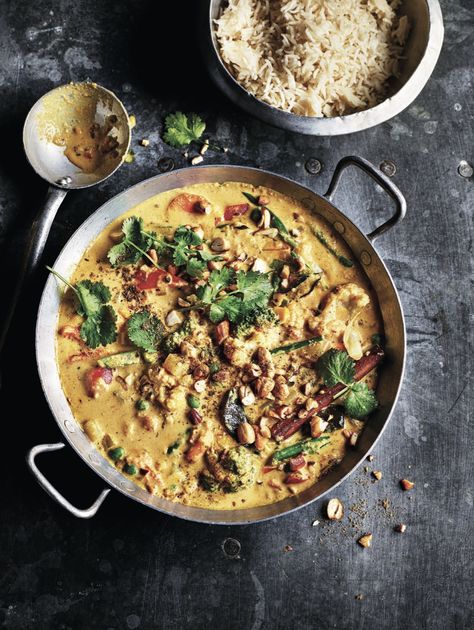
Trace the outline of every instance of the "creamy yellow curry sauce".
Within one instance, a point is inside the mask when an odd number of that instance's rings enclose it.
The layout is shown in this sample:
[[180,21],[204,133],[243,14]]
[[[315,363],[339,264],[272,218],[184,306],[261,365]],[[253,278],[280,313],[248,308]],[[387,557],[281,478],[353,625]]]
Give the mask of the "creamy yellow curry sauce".
[[[232,182],[203,184],[165,192],[137,206],[108,226],[86,252],[69,282],[102,282],[111,290],[110,304],[116,314],[117,339],[106,346],[89,347],[73,289],[65,292],[59,315],[57,355],[62,385],[75,417],[93,443],[123,474],[152,493],[180,503],[216,509],[244,508],[272,503],[305,490],[342,459],[363,427],[363,420],[351,418],[344,407],[345,392],[327,408],[317,408],[322,396],[331,389],[323,383],[323,355],[357,365],[373,349],[375,336],[383,333],[375,295],[348,247],[326,222],[295,200],[268,189]],[[127,217],[141,217],[143,233],[156,233],[156,241],[145,241],[148,251],[132,264],[121,264],[127,257],[107,256],[110,249],[123,241],[122,224]],[[277,434],[282,427],[299,419],[301,426],[290,436]],[[362,379],[370,389],[375,387],[376,369]],[[143,320],[148,348],[140,347]],[[228,284],[217,282],[224,267]],[[184,226],[193,231],[192,239]]]

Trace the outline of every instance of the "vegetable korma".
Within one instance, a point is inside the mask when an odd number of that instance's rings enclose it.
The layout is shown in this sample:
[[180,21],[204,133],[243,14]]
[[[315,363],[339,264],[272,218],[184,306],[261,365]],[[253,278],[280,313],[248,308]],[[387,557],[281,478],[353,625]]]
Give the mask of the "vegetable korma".
[[57,352],[63,388],[76,418],[92,442],[123,474],[151,493],[182,503],[216,509],[251,507],[271,503],[306,489],[343,458],[346,450],[354,445],[367,417],[376,408],[376,368],[384,354],[380,346],[383,332],[375,294],[348,246],[326,222],[295,200],[269,189],[233,182],[202,184],[163,193],[144,202],[110,224],[90,246],[70,279],[58,278],[67,285],[60,311]]

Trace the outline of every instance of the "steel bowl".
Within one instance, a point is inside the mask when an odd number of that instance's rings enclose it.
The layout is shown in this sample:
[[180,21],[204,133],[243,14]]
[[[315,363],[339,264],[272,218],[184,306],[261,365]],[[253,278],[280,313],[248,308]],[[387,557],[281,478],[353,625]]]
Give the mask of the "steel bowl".
[[[390,418],[397,398],[403,375],[405,358],[405,328],[401,304],[389,272],[374,248],[373,241],[403,218],[406,210],[405,200],[399,190],[390,180],[367,161],[357,157],[347,157],[340,161],[336,168],[326,195],[320,195],[293,181],[273,173],[253,168],[234,166],[208,166],[188,168],[160,175],[144,181],[121,193],[106,203],[87,219],[70,238],[54,264],[55,269],[65,277],[70,276],[89,245],[112,221],[134,206],[161,192],[197,183],[236,181],[265,186],[295,198],[334,227],[345,240],[360,263],[377,294],[386,336],[386,360],[381,370],[377,391],[380,406],[367,423],[355,449],[351,449],[341,463],[320,480],[302,493],[266,506],[233,510],[213,510],[179,504],[150,494],[122,475],[92,444],[74,418],[61,385],[56,356],[56,335],[61,297],[56,281],[51,275],[47,280],[39,307],[36,330],[36,356],[41,384],[53,415],[66,440],[88,465],[113,488],[133,499],[156,510],[188,520],[218,524],[240,524],[261,521],[287,513],[306,505],[333,489],[362,462],[377,441]],[[395,211],[391,218],[367,235],[363,234],[352,221],[334,206],[332,199],[343,172],[349,165],[355,165],[371,176],[390,196],[395,203]],[[65,443],[36,445],[28,454],[28,464],[39,482],[50,495],[76,516],[86,518],[94,515],[110,489],[105,489],[93,505],[85,511],[74,507],[57,491],[38,469],[35,459],[38,454],[63,448]]]
[[438,0],[403,0],[400,9],[401,13],[408,16],[411,24],[411,29],[406,46],[406,59],[402,65],[400,77],[390,82],[388,97],[380,104],[367,110],[343,116],[328,118],[303,116],[289,113],[274,107],[254,97],[241,86],[227,69],[220,56],[213,26],[213,20],[217,18],[226,0],[210,0],[202,3],[199,17],[200,21],[201,43],[205,61],[212,78],[220,89],[235,103],[250,114],[274,126],[304,134],[319,136],[332,136],[352,133],[373,127],[388,120],[397,115],[411,104],[418,96],[429,79],[435,67],[441,50],[444,34],[442,14]]

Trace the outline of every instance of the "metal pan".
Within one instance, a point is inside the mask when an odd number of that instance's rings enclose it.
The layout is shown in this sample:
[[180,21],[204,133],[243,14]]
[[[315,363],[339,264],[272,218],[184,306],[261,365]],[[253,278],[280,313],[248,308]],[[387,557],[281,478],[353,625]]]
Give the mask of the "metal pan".
[[[63,275],[69,277],[89,245],[109,223],[134,206],[163,191],[198,183],[236,181],[266,186],[301,201],[316,214],[321,216],[341,234],[362,266],[377,294],[384,323],[387,342],[387,358],[381,370],[377,391],[380,407],[370,418],[355,448],[324,478],[302,493],[264,507],[221,511],[182,505],[151,495],[127,479],[99,453],[83,432],[73,416],[61,386],[56,357],[56,330],[61,297],[54,279],[50,276],[46,283],[39,308],[36,331],[36,354],[40,380],[47,400],[56,421],[66,440],[92,469],[112,488],[156,510],[188,520],[217,524],[241,524],[261,521],[293,511],[321,497],[334,488],[358,466],[375,444],[389,420],[397,399],[403,375],[406,349],[403,313],[397,292],[389,273],[373,246],[375,239],[391,228],[405,216],[406,202],[397,187],[371,164],[360,157],[346,157],[338,163],[326,195],[320,195],[297,183],[273,173],[253,168],[234,166],[208,166],[182,169],[154,177],[134,186],[107,202],[84,222],[67,242],[53,266]],[[395,212],[388,220],[366,236],[331,202],[343,172],[350,165],[356,166],[372,177],[395,202]],[[56,490],[37,468],[34,460],[38,454],[63,448],[65,443],[37,445],[28,454],[27,460],[31,470],[44,489],[59,503],[77,517],[89,518],[94,515],[110,490],[106,488],[93,505],[87,510],[76,509]]]
[[222,8],[225,4],[225,0],[208,0],[201,3],[199,31],[202,35],[200,41],[206,65],[211,77],[219,88],[236,104],[250,114],[274,126],[304,134],[319,136],[331,136],[352,133],[373,127],[386,121],[397,115],[411,104],[418,96],[429,79],[436,65],[443,43],[444,29],[441,9],[438,0],[403,0],[399,10],[400,14],[408,16],[411,28],[404,52],[405,57],[400,70],[400,76],[390,81],[387,98],[378,105],[366,110],[348,115],[329,118],[301,116],[278,109],[256,98],[240,85],[227,69],[220,57],[218,44],[216,40],[213,22],[219,15]]

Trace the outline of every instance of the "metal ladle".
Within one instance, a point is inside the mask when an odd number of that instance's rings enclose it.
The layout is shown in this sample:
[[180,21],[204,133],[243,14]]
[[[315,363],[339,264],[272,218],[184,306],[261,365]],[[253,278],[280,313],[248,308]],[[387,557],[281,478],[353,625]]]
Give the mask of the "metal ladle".
[[[112,92],[94,83],[72,83],[55,88],[41,97],[30,110],[25,121],[23,132],[24,149],[28,160],[35,171],[50,184],[43,205],[33,223],[25,250],[19,276],[0,332],[0,354],[3,348],[12,319],[24,282],[37,267],[44,249],[52,223],[61,204],[69,190],[91,187],[107,179],[120,167],[129,149],[131,134],[130,122],[124,105]],[[73,164],[66,156],[64,143],[61,143],[61,137],[77,125],[79,120],[82,126],[88,125],[87,131],[95,122],[101,129],[108,125],[113,127],[108,134],[115,137],[118,143],[115,151],[106,157],[94,172],[85,172]]]

